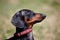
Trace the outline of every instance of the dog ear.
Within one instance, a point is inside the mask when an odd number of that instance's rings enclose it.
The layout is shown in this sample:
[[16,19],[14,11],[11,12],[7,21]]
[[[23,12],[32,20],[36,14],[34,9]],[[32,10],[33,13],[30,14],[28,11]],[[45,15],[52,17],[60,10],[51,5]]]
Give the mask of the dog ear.
[[23,18],[22,20],[22,16],[20,12],[17,12],[12,18],[11,23],[15,26],[19,28],[24,28],[25,24]]

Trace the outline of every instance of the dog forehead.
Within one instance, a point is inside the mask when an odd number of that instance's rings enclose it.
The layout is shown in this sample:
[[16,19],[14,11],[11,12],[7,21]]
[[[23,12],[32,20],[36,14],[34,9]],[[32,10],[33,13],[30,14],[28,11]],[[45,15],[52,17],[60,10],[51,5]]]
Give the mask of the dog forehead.
[[32,12],[27,10],[23,10],[21,11],[22,15],[28,15],[32,13]]
[[22,15],[22,16],[26,16],[26,17],[30,18],[34,16],[34,12],[30,11],[31,10],[27,11],[29,10],[23,10],[25,11],[21,11]]

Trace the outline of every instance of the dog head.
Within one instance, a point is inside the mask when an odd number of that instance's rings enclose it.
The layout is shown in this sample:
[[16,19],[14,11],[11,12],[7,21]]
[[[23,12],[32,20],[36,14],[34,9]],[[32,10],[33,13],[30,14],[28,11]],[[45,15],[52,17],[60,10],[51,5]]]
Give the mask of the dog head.
[[[46,15],[40,13],[36,13],[28,9],[24,9],[22,10],[21,10],[15,14],[12,18],[12,21],[11,21],[13,25],[14,25],[19,28],[23,28],[23,27],[27,26],[27,22],[25,20],[29,21],[34,20],[33,22],[30,22],[34,24],[40,22],[44,19],[45,19]],[[28,19],[25,19],[26,18]]]

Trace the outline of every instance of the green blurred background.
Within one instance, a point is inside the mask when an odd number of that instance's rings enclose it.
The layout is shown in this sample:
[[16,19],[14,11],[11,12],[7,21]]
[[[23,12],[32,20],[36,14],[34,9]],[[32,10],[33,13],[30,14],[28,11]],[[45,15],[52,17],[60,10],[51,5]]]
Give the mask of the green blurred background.
[[22,9],[29,9],[34,11],[35,12],[46,14],[46,19],[41,22],[34,25],[33,29],[34,39],[37,40],[60,40],[60,0],[0,0],[0,40],[2,40],[12,37],[15,32],[15,28],[11,23],[11,19],[14,14],[18,11]]

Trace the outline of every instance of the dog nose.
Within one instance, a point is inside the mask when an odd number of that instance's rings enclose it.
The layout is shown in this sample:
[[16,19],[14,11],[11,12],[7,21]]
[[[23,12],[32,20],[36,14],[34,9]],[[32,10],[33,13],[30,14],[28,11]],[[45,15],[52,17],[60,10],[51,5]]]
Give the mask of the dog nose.
[[46,17],[46,15],[44,14],[40,14],[43,18],[44,20]]

